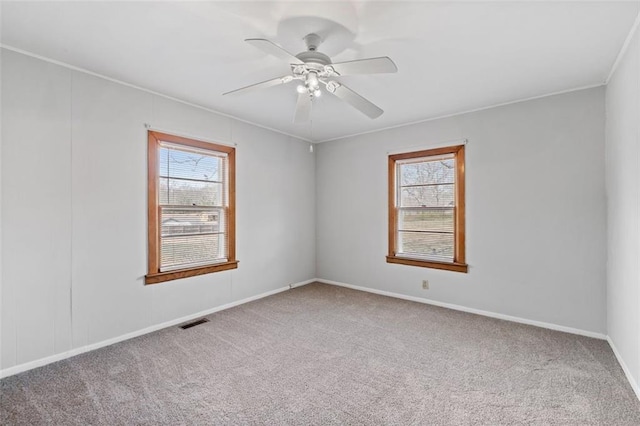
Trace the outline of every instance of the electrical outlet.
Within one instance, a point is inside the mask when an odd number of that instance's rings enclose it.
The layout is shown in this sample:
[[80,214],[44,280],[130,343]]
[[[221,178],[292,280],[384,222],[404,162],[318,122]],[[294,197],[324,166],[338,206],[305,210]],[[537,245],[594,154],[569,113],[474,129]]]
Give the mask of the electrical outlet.
[[428,280],[423,280],[422,283],[422,288],[426,290],[430,289],[429,288],[429,284]]

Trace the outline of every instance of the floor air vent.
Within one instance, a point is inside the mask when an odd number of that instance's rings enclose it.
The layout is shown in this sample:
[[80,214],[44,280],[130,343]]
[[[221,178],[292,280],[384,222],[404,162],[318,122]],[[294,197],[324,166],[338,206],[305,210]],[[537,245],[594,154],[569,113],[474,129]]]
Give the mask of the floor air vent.
[[205,318],[203,318],[180,326],[181,329],[187,329],[204,323],[209,322],[209,320]]

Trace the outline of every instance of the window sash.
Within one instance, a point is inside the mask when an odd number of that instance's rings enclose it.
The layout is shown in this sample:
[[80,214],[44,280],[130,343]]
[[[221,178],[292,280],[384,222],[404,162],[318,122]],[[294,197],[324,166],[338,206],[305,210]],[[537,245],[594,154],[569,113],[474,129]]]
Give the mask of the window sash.
[[[225,215],[227,208],[227,155],[213,151],[194,148],[183,147],[179,145],[161,142],[158,146],[176,151],[195,154],[219,159],[220,170],[218,170],[218,176],[223,180],[210,180],[174,177],[167,173],[163,175],[160,166],[158,172],[159,182],[163,179],[167,180],[167,189],[170,193],[170,182],[175,181],[210,183],[216,186],[220,184],[220,204],[215,203],[210,205],[183,205],[175,203],[160,204],[158,213],[160,233],[159,268],[160,272],[206,266],[227,261],[228,244]],[[187,220],[184,225],[176,224],[176,232],[178,226],[189,229],[208,227],[215,229],[215,224],[208,225],[200,221],[201,217],[209,212],[218,217],[217,227],[218,231],[206,232],[186,232],[166,233],[165,216],[164,211],[171,211],[190,214],[183,219],[196,219],[196,225]],[[212,251],[218,251],[214,256],[207,257],[206,249],[201,248],[208,243],[201,238],[214,235],[222,236],[222,244],[214,238],[208,242]],[[179,261],[175,258],[191,258],[196,257],[202,260]],[[214,189],[205,187],[201,188],[204,193]],[[199,194],[198,188],[194,188],[192,194]],[[174,250],[169,254],[169,246],[175,246]],[[165,201],[172,201],[168,194]],[[186,252],[191,248],[191,253]],[[162,196],[159,191],[158,197]]]
[[[228,261],[228,242],[226,212],[227,208],[220,208],[185,206],[171,206],[159,206],[160,230],[160,272],[201,266],[224,262]],[[219,240],[212,249],[212,254],[217,251],[217,255],[209,257],[205,260],[164,262],[163,259],[169,259],[176,256],[176,250],[171,251],[175,254],[171,256],[167,250],[162,250],[171,242],[176,245],[197,246],[192,249],[193,253],[191,258],[200,254],[200,259],[208,253],[197,253],[197,247],[198,237],[205,237],[214,235],[222,236],[222,245]],[[217,216],[217,221],[212,220],[204,222],[180,224],[165,226],[164,211],[192,212],[196,215],[208,215]],[[185,258],[186,254],[178,250],[177,255]],[[180,239],[189,238],[186,242]],[[172,230],[176,232],[166,232]]]
[[[456,250],[456,224],[455,219],[456,211],[455,207],[396,207],[396,230],[397,234],[396,243],[396,256],[408,257],[447,262],[453,262]],[[407,229],[407,224],[408,220],[403,221],[403,212],[429,213],[432,212],[451,212],[451,230],[421,229]],[[414,236],[412,244],[405,244],[405,238],[410,235]],[[430,243],[426,237],[429,236],[440,237]],[[406,250],[411,247],[421,246],[423,250]],[[450,251],[451,255],[445,255],[439,254],[446,251]],[[424,241],[420,242],[417,234],[421,234]],[[449,245],[447,236],[451,236],[451,240]],[[426,251],[431,248],[431,252]]]

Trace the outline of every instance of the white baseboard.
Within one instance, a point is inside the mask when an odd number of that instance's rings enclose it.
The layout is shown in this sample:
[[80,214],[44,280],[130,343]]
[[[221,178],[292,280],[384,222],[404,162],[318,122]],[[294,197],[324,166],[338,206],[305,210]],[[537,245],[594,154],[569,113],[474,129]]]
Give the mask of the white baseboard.
[[222,305],[196,313],[179,318],[119,336],[99,342],[84,346],[43,358],[0,370],[0,379],[62,360],[87,352],[143,335],[165,328],[177,325],[198,318],[208,315],[266,297],[297,287],[308,284],[317,280],[314,279],[296,283],[254,296]]
[[607,340],[612,350],[615,355],[617,360],[621,366],[630,384],[638,399],[640,400],[640,387],[636,381],[618,350],[609,335],[606,340]]
[[305,285],[310,284],[314,282],[317,282],[318,280],[314,278],[315,279],[311,279],[304,281],[292,284],[290,284],[289,288],[293,289],[294,288],[300,287]]
[[354,285],[318,278],[316,281],[328,284],[386,296],[426,304],[432,305],[479,315],[524,324],[579,335],[605,340],[608,338],[605,334],[578,329],[559,325],[496,313],[438,301],[429,299],[412,296]]

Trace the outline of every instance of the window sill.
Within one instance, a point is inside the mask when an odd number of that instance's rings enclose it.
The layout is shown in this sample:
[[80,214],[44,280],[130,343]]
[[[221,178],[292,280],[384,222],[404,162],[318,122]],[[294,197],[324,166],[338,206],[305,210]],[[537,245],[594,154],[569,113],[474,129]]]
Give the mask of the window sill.
[[229,261],[222,263],[194,268],[176,270],[164,272],[152,273],[145,275],[145,284],[155,284],[167,281],[190,277],[200,275],[238,268],[238,261]]
[[441,262],[429,260],[424,260],[420,259],[399,257],[395,256],[386,256],[387,263],[392,263],[413,266],[447,270],[458,272],[467,273],[468,271],[468,265],[464,263],[455,263]]

